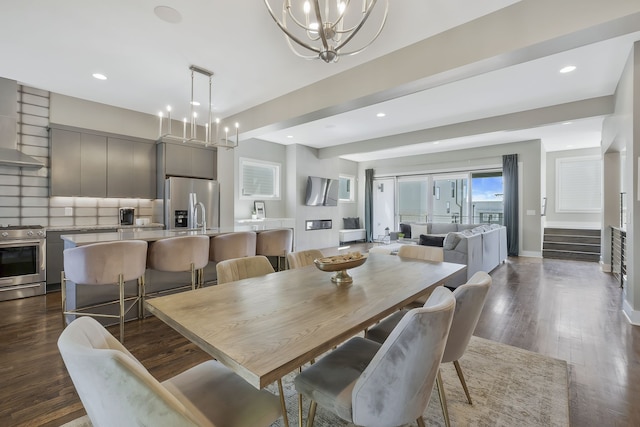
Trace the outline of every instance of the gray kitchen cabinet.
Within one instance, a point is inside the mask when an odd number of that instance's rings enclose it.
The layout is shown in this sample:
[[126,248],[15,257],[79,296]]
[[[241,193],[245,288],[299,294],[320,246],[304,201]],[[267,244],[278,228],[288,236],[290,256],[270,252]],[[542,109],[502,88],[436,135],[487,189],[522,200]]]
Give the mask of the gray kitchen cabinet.
[[58,286],[61,282],[61,273],[64,268],[64,259],[63,255],[64,247],[64,242],[61,238],[62,235],[73,234],[99,233],[116,232],[116,228],[110,229],[87,229],[77,230],[55,231],[47,231],[46,240],[46,282],[47,290],[58,289]]
[[161,145],[159,152],[164,160],[164,176],[176,176],[211,179],[216,179],[216,170],[217,152],[214,148],[198,147],[193,145],[176,143],[165,143]]
[[154,144],[124,139],[109,137],[107,145],[107,197],[134,198],[155,198],[155,148]]
[[51,162],[50,183],[52,196],[83,196],[106,197],[106,137],[74,131],[51,128]]

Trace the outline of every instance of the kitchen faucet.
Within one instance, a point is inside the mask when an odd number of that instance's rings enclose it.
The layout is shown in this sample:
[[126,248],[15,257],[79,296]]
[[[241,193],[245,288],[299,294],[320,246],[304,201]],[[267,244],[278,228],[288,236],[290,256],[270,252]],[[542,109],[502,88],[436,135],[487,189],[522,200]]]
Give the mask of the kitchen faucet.
[[[206,212],[204,204],[201,202],[197,202],[196,193],[190,193],[189,198],[191,215],[191,227],[194,228],[202,227],[202,231],[206,233]],[[198,224],[198,214],[197,216],[198,206],[201,210],[201,216],[202,222]]]

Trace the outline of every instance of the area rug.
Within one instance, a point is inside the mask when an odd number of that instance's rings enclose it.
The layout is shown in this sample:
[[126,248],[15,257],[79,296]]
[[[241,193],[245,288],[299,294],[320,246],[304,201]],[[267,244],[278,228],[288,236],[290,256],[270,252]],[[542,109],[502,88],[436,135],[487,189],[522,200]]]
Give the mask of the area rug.
[[[559,427],[569,426],[567,362],[473,336],[469,346],[460,361],[474,405],[468,404],[452,363],[444,364],[441,369],[452,426],[505,426],[532,426]],[[290,425],[297,426],[297,395],[293,386],[294,374],[289,374],[283,380]],[[429,406],[423,415],[428,426],[445,426],[437,392],[434,388]],[[318,427],[354,427],[352,423],[346,422],[318,406],[314,425]],[[64,427],[90,427],[91,423],[86,416],[64,425]],[[281,418],[271,427],[281,427],[283,423]],[[275,384],[268,388],[277,395]],[[305,419],[308,402],[305,401]]]

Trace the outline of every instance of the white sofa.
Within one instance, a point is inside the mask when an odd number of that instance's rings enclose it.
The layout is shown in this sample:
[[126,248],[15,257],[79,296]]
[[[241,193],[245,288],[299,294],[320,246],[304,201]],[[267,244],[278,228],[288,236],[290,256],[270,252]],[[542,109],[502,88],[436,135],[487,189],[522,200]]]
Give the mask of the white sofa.
[[490,225],[437,223],[410,223],[401,225],[401,231],[413,241],[418,241],[421,234],[431,236],[441,236],[445,238],[443,243],[444,261],[467,265],[466,271],[460,272],[447,281],[446,286],[455,287],[466,282],[474,274],[478,271],[490,272],[507,258],[506,227],[495,224]]

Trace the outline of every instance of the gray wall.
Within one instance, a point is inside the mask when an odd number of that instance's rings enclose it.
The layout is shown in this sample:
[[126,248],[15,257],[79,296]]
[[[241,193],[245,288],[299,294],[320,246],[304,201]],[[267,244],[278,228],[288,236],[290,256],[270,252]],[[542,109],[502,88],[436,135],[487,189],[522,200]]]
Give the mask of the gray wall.
[[[527,256],[541,256],[541,240],[542,233],[540,212],[541,204],[541,186],[542,146],[540,140],[532,140],[477,148],[429,154],[409,157],[359,163],[359,199],[364,201],[364,171],[370,168],[374,169],[375,176],[392,176],[410,174],[462,171],[476,169],[502,167],[502,155],[509,154],[518,154],[520,167],[519,171],[522,177],[521,187],[522,191],[520,198],[521,230],[520,254]],[[362,202],[359,207],[359,216],[364,217],[364,207]],[[527,211],[531,211],[532,215],[527,215]]]
[[[615,93],[615,114],[606,120],[603,129],[603,152],[609,161],[605,161],[605,176],[621,176],[621,184],[619,190],[627,192],[627,285],[624,289],[624,298],[623,309],[633,324],[640,324],[640,273],[635,271],[635,266],[640,265],[640,251],[635,250],[640,243],[640,209],[638,177],[638,164],[640,157],[640,42],[636,42],[627,62]],[[611,189],[605,188],[607,194],[604,199],[608,201],[604,207],[604,227],[617,225],[617,203],[612,203]],[[623,161],[618,164],[616,156]],[[624,156],[617,154],[625,151]]]

